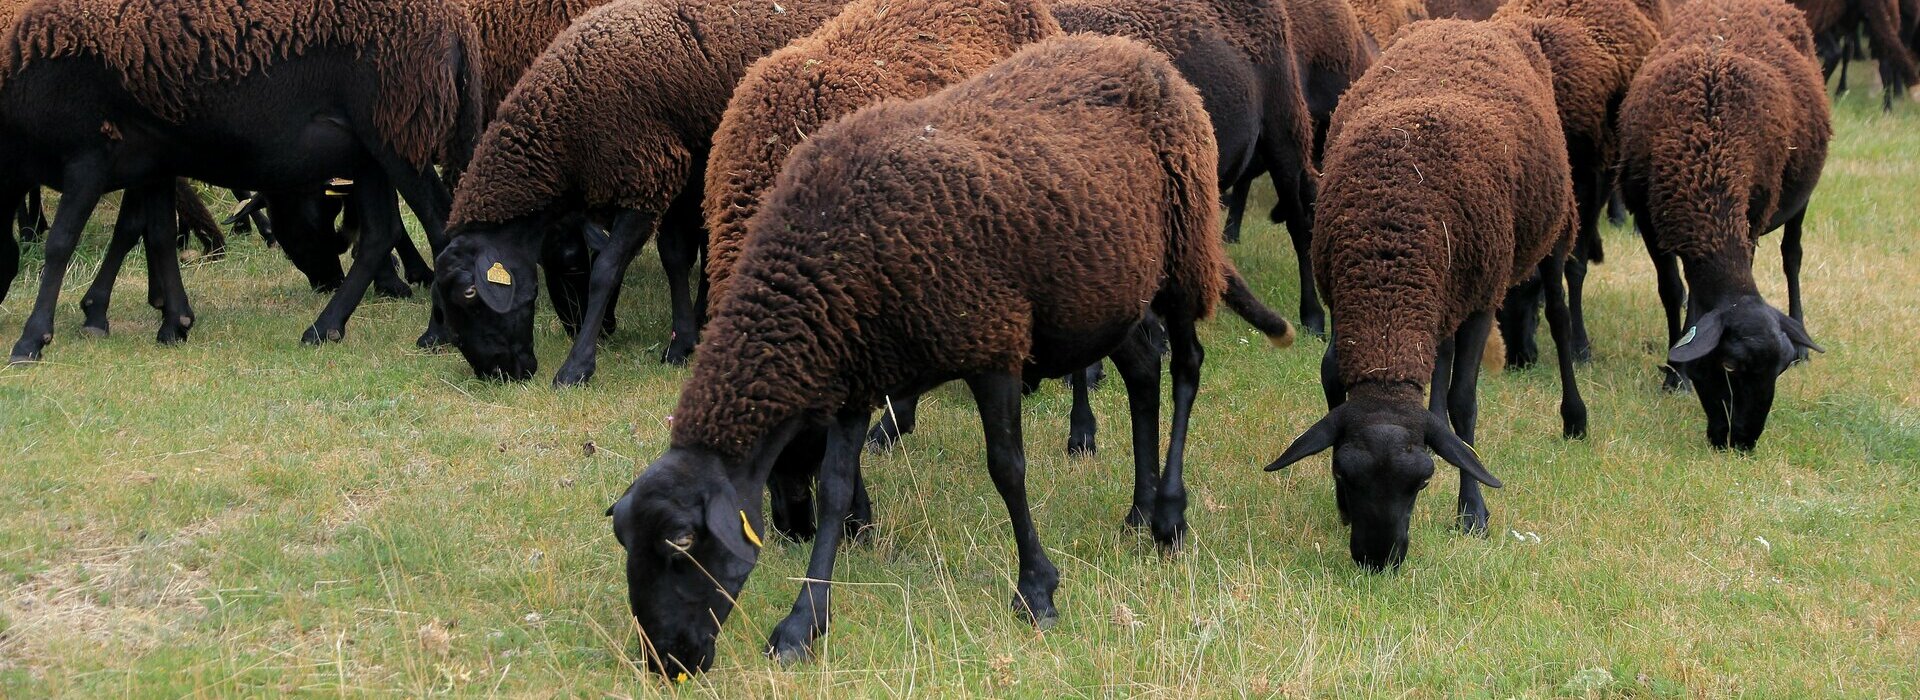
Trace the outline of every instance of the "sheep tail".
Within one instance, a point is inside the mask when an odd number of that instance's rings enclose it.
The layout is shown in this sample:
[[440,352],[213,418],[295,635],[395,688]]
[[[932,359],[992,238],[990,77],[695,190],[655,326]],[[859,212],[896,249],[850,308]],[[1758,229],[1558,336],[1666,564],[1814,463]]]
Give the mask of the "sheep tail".
[[1234,313],[1250,323],[1265,335],[1273,346],[1284,349],[1293,345],[1296,335],[1293,325],[1285,318],[1268,307],[1255,296],[1241,274],[1229,264],[1226,271],[1227,284],[1222,299]]

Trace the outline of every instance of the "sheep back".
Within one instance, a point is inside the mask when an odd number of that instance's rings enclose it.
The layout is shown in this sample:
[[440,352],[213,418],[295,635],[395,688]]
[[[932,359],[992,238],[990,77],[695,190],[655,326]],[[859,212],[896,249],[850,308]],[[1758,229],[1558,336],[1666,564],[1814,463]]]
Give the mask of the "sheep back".
[[279,61],[321,50],[348,50],[370,65],[378,80],[375,126],[389,145],[415,166],[464,159],[466,130],[477,129],[463,113],[478,96],[466,52],[477,43],[463,14],[444,0],[251,0],[238,6],[231,0],[39,0],[26,7],[0,55],[0,75],[11,75],[39,60],[79,56],[93,56],[119,75],[124,88],[144,107],[165,120],[185,119],[199,87],[252,75]]
[[479,43],[477,61],[488,102],[485,115],[488,120],[525,72],[557,35],[567,28],[574,18],[605,3],[609,0],[455,0],[474,26]]
[[892,0],[856,0],[814,32],[756,62],[739,83],[715,134],[706,177],[704,212],[709,229],[707,268],[711,300],[722,297],[747,226],[792,148],[826,123],[886,98],[916,99],[984,70],[1026,45],[1061,32],[1042,0],[933,0],[905,4]]
[[1138,322],[1149,303],[1164,313],[1209,315],[1225,290],[1226,261],[1218,235],[1216,156],[1211,127],[1199,95],[1157,51],[1129,39],[1081,34],[1036,43],[974,78],[915,102],[887,101],[832,123],[795,148],[754,218],[728,295],[719,300],[675,415],[674,445],[706,447],[732,456],[796,412],[874,406],[884,393],[906,384],[985,371],[1017,372],[1046,346],[1111,347]]
[[1523,280],[1548,253],[1562,254],[1572,240],[1574,211],[1564,137],[1556,112],[1548,62],[1527,31],[1509,24],[1439,20],[1417,23],[1402,32],[1367,75],[1346,95],[1334,117],[1317,211],[1313,253],[1318,279],[1332,306],[1339,373],[1349,383],[1396,382],[1425,387],[1431,375],[1436,348],[1471,312],[1496,309],[1510,284]]
[[1734,263],[1750,262],[1753,241],[1766,232],[1784,201],[1803,201],[1818,181],[1831,135],[1830,114],[1809,28],[1798,10],[1778,0],[1693,0],[1675,11],[1667,38],[1658,45],[1635,80],[1621,111],[1622,152],[1621,169],[1624,186],[1643,193],[1655,220],[1651,234],[1658,249],[1688,259],[1725,258]]
[[1418,0],[1349,0],[1359,25],[1377,47],[1384,47],[1401,28],[1409,24],[1429,18],[1426,6]]
[[662,212],[696,175],[735,86],[750,64],[831,18],[842,5],[835,0],[620,0],[583,14],[540,55],[507,98],[476,149],[474,161],[456,193],[450,227],[475,222],[503,222],[537,213],[563,198],[578,197],[584,204]]
[[1512,0],[1498,10],[1492,20],[1518,22],[1529,29],[1552,68],[1557,108],[1574,151],[1591,154],[1595,165],[1612,163],[1615,144],[1613,124],[1615,113],[1642,61],[1660,39],[1659,27],[1634,0]]

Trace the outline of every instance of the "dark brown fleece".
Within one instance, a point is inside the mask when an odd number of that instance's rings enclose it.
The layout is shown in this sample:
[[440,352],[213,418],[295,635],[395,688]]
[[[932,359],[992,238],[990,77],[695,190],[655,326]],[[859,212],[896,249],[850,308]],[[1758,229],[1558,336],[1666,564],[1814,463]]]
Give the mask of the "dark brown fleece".
[[1693,0],[1675,11],[1666,39],[1656,48],[1633,83],[1621,113],[1623,184],[1645,191],[1657,250],[1681,256],[1691,272],[1700,260],[1740,272],[1750,287],[1752,248],[1784,202],[1803,201],[1818,181],[1832,132],[1824,87],[1810,32],[1801,12],[1779,0]]
[[[1318,134],[1323,135],[1341,97],[1372,65],[1374,55],[1379,49],[1362,30],[1352,7],[1344,0],[1285,0],[1286,11],[1290,19],[1296,60],[1309,110]],[[1315,144],[1315,154],[1321,153],[1326,145],[1324,141]]]
[[459,10],[444,0],[248,0],[241,5],[233,0],[39,0],[26,9],[0,57],[0,74],[11,75],[34,60],[82,55],[95,56],[120,74],[123,86],[146,108],[165,119],[184,118],[197,87],[250,75],[282,60],[324,48],[351,49],[376,68],[380,99],[373,121],[388,145],[415,166],[461,159],[462,111],[470,101],[464,82],[472,76],[456,58],[473,44],[472,29]]
[[538,212],[570,196],[590,206],[613,206],[659,213],[698,177],[709,144],[737,82],[753,62],[816,28],[843,5],[835,0],[623,0],[585,13],[538,58],[491,122],[457,191],[450,226],[473,222],[503,222]]
[[1804,12],[1811,34],[1818,36],[1837,31],[1843,32],[1854,31],[1854,21],[1864,25],[1868,36],[1872,57],[1890,71],[1893,80],[1909,87],[1920,76],[1920,62],[1914,55],[1913,50],[1903,38],[1903,28],[1909,18],[1903,17],[1902,0],[1791,0],[1791,4]]
[[1384,47],[1399,29],[1411,23],[1428,19],[1428,8],[1419,0],[1348,0],[1361,28],[1373,41],[1376,47]]
[[1513,22],[1531,31],[1551,66],[1557,108],[1572,152],[1574,165],[1597,170],[1610,166],[1615,157],[1614,115],[1644,57],[1660,40],[1660,27],[1635,0],[1509,0],[1491,20]]
[[1506,0],[1426,0],[1425,4],[1430,18],[1437,19],[1447,19],[1451,18],[1477,21],[1491,18]]
[[755,63],[737,87],[715,135],[706,176],[704,211],[709,231],[707,272],[711,300],[722,297],[745,236],[746,227],[792,148],[827,123],[887,98],[915,99],[981,72],[1030,43],[1061,33],[1042,0],[855,0],[815,32]]
[[1331,302],[1340,378],[1350,387],[1373,382],[1425,388],[1432,374],[1437,346],[1472,312],[1496,309],[1510,284],[1524,280],[1547,254],[1563,254],[1572,242],[1574,209],[1564,137],[1555,108],[1550,66],[1529,32],[1509,24],[1440,20],[1411,24],[1379,58],[1377,64],[1344,98],[1333,122],[1317,214],[1313,255],[1319,282]]
[[720,300],[674,415],[674,447],[704,447],[734,458],[772,427],[794,416],[875,405],[885,392],[909,383],[990,371],[1019,372],[1031,356],[1065,344],[1108,349],[1152,307],[1164,313],[1207,317],[1221,297],[1229,269],[1218,235],[1216,152],[1211,125],[1199,95],[1159,52],[1129,39],[1081,34],[1037,43],[966,82],[914,102],[887,101],[833,123],[796,148],[753,221],[729,294]]
[[490,120],[499,105],[534,61],[574,19],[587,11],[604,4],[609,0],[453,0],[465,11],[475,30],[478,41],[477,60],[487,101],[485,116]]

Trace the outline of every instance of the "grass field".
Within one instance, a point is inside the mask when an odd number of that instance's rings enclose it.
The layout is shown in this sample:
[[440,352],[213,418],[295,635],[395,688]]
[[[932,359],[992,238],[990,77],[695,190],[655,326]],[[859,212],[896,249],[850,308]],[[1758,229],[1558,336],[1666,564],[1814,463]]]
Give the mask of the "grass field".
[[[655,362],[666,324],[664,281],[650,252],[630,275],[620,334],[606,346],[590,389],[549,389],[567,341],[549,313],[539,323],[540,377],[524,386],[476,381],[458,356],[415,351],[426,300],[368,300],[340,345],[309,349],[296,341],[323,304],[278,252],[238,239],[226,260],[192,265],[184,275],[200,320],[186,346],[157,347],[138,261],[122,276],[110,339],[85,340],[76,304],[107,236],[90,229],[44,364],[0,368],[0,697],[372,695],[698,696],[1315,697],[1916,697],[1920,688],[1920,354],[1920,105],[1881,115],[1877,95],[1858,91],[1837,105],[1837,133],[1807,234],[1808,327],[1830,352],[1787,374],[1761,449],[1749,456],[1710,451],[1694,398],[1660,393],[1655,368],[1664,339],[1649,263],[1630,231],[1608,230],[1609,259],[1588,285],[1596,361],[1582,369],[1594,430],[1584,443],[1560,440],[1554,373],[1538,368],[1483,379],[1480,453],[1508,487],[1491,493],[1492,537],[1468,539],[1449,530],[1455,478],[1444,472],[1417,508],[1410,559],[1396,575],[1365,575],[1348,559],[1323,456],[1276,475],[1259,470],[1324,411],[1317,385],[1318,340],[1277,352],[1236,319],[1204,328],[1209,354],[1190,452],[1190,548],[1171,561],[1119,524],[1131,489],[1123,393],[1117,381],[1095,393],[1102,452],[1085,460],[1064,456],[1069,393],[1054,383],[1029,400],[1026,421],[1035,517],[1062,576],[1060,625],[1037,634],[1006,609],[1015,567],[1004,509],[986,477],[978,420],[959,386],[934,393],[905,449],[865,460],[880,522],[875,538],[842,557],[835,621],[814,663],[783,669],[758,655],[766,633],[792,600],[806,548],[771,545],[726,630],[714,672],[673,689],[638,669],[618,550],[602,511],[662,448],[684,371]],[[1282,231],[1260,223],[1233,254],[1277,308],[1294,309],[1293,258]],[[24,322],[39,269],[37,244],[0,315],[7,343]],[[1776,238],[1767,239],[1757,273],[1764,293],[1784,307]]]

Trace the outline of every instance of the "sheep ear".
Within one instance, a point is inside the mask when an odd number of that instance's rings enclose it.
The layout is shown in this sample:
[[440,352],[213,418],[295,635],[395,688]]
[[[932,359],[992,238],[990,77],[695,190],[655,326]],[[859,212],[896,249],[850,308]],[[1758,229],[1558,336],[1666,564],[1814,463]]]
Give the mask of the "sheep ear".
[[1280,470],[1305,458],[1323,451],[1332,446],[1338,437],[1341,411],[1337,408],[1311,427],[1288,446],[1281,456],[1264,469],[1269,472]]
[[510,309],[515,297],[515,284],[530,284],[531,280],[518,279],[506,265],[497,251],[491,247],[483,247],[475,257],[471,283],[477,290],[479,296],[488,308],[498,313],[504,313]]
[[1426,434],[1427,446],[1449,463],[1460,469],[1464,477],[1468,476],[1492,488],[1501,488],[1504,484],[1486,469],[1480,461],[1475,450],[1457,436],[1448,424],[1436,415],[1429,413]]
[[741,506],[731,482],[724,482],[721,490],[709,496],[705,506],[705,524],[709,534],[735,556],[751,562],[757,560],[758,551],[762,543],[747,514]]
[[1813,341],[1801,322],[1784,313],[1780,312],[1776,309],[1775,311],[1782,329],[1796,347],[1824,353],[1825,349]]
[[1714,310],[1701,317],[1670,351],[1668,361],[1676,364],[1694,361],[1706,356],[1716,348],[1720,340],[1723,329],[1721,311]]

